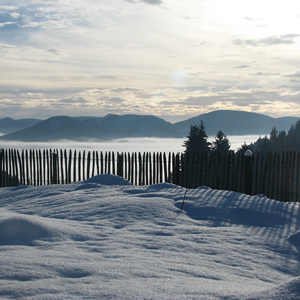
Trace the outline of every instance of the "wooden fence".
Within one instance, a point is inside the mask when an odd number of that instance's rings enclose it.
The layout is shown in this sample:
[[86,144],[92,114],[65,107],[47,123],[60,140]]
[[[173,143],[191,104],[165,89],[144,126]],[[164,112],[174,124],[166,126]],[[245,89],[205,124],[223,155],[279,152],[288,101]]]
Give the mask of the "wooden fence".
[[88,151],[56,150],[47,149],[29,150],[4,149],[0,151],[0,187],[4,187],[20,185],[33,185],[66,184],[87,179],[99,174],[113,174],[121,176],[136,185],[149,185],[166,182],[189,188],[193,188],[201,186],[208,186],[214,189],[230,190],[254,195],[263,194],[270,198],[282,201],[300,201],[299,189],[300,181],[300,152],[288,152],[261,154],[257,154],[252,157],[247,157],[231,152],[226,154],[210,153],[187,155],[180,153],[124,153]]

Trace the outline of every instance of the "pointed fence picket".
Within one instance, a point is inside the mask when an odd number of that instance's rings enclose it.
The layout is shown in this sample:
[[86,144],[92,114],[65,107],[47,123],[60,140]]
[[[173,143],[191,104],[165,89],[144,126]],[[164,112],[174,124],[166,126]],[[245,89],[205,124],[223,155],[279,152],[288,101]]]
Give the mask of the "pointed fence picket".
[[233,152],[223,154],[214,152],[208,153],[195,153],[188,155],[181,153],[136,153],[122,153],[90,151],[61,150],[53,149],[33,150],[0,149],[0,187],[4,187],[20,185],[29,185],[68,184],[73,182],[85,180],[98,174],[113,174],[121,176],[136,185],[149,185],[166,182],[190,188],[195,188],[201,186],[207,186],[211,188],[241,192],[246,192],[251,195],[262,194],[270,198],[282,201],[300,201],[299,187],[300,183],[300,152],[277,152],[265,154],[255,154],[251,159],[248,169],[244,156]]

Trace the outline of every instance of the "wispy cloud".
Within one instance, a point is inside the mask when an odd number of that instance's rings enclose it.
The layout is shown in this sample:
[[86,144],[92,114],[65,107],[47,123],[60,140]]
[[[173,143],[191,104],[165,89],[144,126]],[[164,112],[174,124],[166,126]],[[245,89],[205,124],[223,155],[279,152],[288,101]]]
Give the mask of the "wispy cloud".
[[300,78],[300,71],[298,71],[298,72],[290,74],[285,75],[285,77],[294,78]]
[[141,0],[144,2],[150,4],[159,5],[163,3],[161,0]]
[[249,65],[242,65],[233,67],[235,69],[242,69],[252,67]]
[[156,5],[160,5],[164,2],[161,0],[125,0],[128,2],[135,3],[142,2],[147,4]]
[[254,73],[250,73],[249,75],[254,76],[279,76],[280,74],[281,73],[271,72],[258,72]]
[[2,22],[4,23],[0,23],[0,28],[4,27],[5,26],[16,24],[15,22]]
[[294,34],[289,34],[278,36],[272,36],[265,38],[256,40],[252,39],[236,39],[232,42],[237,45],[257,46],[267,46],[285,44],[294,44],[296,41],[300,36],[300,34],[296,34],[292,33]]
[[82,97],[73,97],[71,98],[62,99],[56,102],[59,102],[57,103],[66,104],[73,104],[77,103],[82,104],[87,103],[89,102]]

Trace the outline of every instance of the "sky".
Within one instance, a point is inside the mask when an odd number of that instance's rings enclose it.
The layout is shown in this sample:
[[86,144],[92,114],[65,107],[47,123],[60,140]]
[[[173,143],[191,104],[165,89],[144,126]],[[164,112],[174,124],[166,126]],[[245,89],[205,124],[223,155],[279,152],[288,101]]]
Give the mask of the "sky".
[[187,1],[173,0],[75,0],[0,0],[0,117],[22,118],[26,117],[45,118],[55,115],[84,116],[103,116],[110,113],[119,114],[152,114],[173,122],[178,121],[219,109],[230,109],[261,113],[274,117],[289,116],[300,117],[300,3],[293,0],[278,1],[264,0],[241,1],[237,0],[191,0]]
[[36,186],[22,186],[0,189],[0,298],[12,299],[175,299],[250,300],[300,299],[300,254],[300,203],[285,203],[269,199],[263,195],[249,196],[239,193],[202,187],[186,190],[181,187],[165,183],[148,186],[135,186],[119,176],[105,174],[96,176],[85,181],[64,185]]

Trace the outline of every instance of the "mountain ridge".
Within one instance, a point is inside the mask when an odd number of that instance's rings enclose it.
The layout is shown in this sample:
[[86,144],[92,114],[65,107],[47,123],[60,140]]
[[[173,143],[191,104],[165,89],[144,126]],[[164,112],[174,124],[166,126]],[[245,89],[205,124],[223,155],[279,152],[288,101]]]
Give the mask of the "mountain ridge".
[[41,121],[40,119],[30,118],[14,119],[9,117],[5,117],[5,118],[0,119],[0,133],[5,134],[20,130],[34,125],[40,122]]
[[[181,122],[171,123],[163,119],[153,115],[147,115],[127,114],[123,115],[109,114],[103,117],[91,117],[79,116],[75,117],[65,116],[54,116],[45,120],[35,119],[23,119],[15,120],[8,117],[0,120],[0,132],[4,133],[3,127],[8,133],[0,137],[0,139],[5,140],[25,141],[29,142],[40,141],[52,141],[65,139],[82,141],[91,139],[102,140],[135,137],[185,138],[188,133],[191,125],[199,125],[202,119],[207,133],[210,137],[216,135],[217,131],[221,130],[227,135],[269,134],[274,126],[280,131],[283,130],[287,131],[299,118],[295,117],[285,117],[275,118],[262,114],[242,111],[228,110],[219,110],[193,117]],[[14,132],[13,128],[20,128]]]
[[300,118],[294,117],[286,117],[274,118],[263,114],[243,111],[229,110],[219,110],[200,115],[187,120],[175,123],[175,125],[182,129],[186,132],[190,127],[192,125],[199,125],[201,120],[204,122],[205,127],[207,135],[215,135],[217,131],[221,130],[227,135],[239,135],[262,134],[269,134],[274,126],[279,131],[283,130],[287,131],[290,127],[293,124]]
[[169,137],[180,137],[178,130],[173,124],[155,116],[145,115],[109,115],[99,118],[59,116],[51,117],[27,128],[1,136],[0,139],[5,140],[11,140],[32,142],[39,141],[52,141],[64,139],[83,141],[84,140],[94,139],[101,140],[114,139],[126,137],[160,137],[164,138]]

